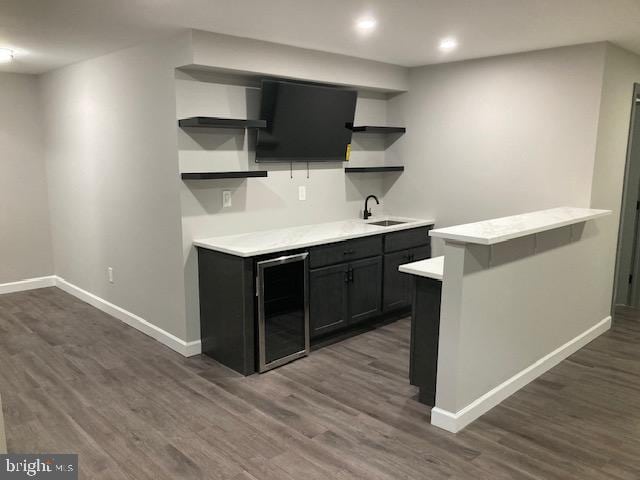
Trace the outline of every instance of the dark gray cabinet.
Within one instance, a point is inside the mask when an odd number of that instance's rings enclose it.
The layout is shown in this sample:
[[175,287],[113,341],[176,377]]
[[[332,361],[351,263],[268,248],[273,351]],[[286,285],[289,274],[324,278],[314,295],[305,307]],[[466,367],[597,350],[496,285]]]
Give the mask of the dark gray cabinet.
[[344,327],[348,324],[348,298],[349,272],[347,263],[310,270],[309,281],[310,303],[309,307],[310,317],[310,337],[316,337]]
[[310,298],[310,333],[313,338],[344,328],[351,324],[373,317],[381,313],[382,261],[381,256],[377,256],[367,259],[310,270],[309,276]]
[[427,226],[425,227],[421,227],[389,233],[384,236],[384,252],[387,253],[414,248],[430,244],[429,232],[432,228],[432,226]]
[[350,323],[355,323],[372,317],[381,313],[382,267],[382,259],[379,255],[372,258],[353,262],[349,264],[349,319]]
[[255,327],[256,323],[254,259],[234,256],[198,247],[200,318],[202,352],[212,357],[224,365],[244,375],[249,375],[255,372]]
[[411,299],[412,286],[410,276],[402,273],[398,270],[400,265],[415,261],[423,260],[430,257],[430,247],[426,245],[424,246],[395,252],[384,255],[384,274],[383,297],[383,308],[384,312],[407,307],[411,305]]
[[314,247],[310,251],[310,258],[309,267],[313,269],[327,265],[347,262],[382,254],[382,236],[373,236]]
[[438,280],[423,277],[413,276],[414,285],[413,292],[413,304],[411,324],[410,363],[410,383],[419,387],[418,401],[431,406],[435,406],[437,371],[442,282]]
[[406,310],[410,307],[412,287],[409,276],[399,272],[398,267],[402,264],[429,258],[430,254],[429,226],[412,229],[310,248],[310,330],[312,339],[321,337],[328,333],[339,331],[363,321],[381,317],[383,313]]
[[430,251],[428,232],[431,225],[387,233],[382,228],[380,234],[296,250],[246,258],[198,247],[199,287],[202,352],[238,372],[248,376],[257,370],[257,343],[258,307],[256,294],[258,262],[287,254],[309,253],[308,285],[309,289],[309,328],[312,345],[318,346],[327,344],[406,315],[410,302],[412,287],[409,276],[398,272],[398,265],[429,257]]

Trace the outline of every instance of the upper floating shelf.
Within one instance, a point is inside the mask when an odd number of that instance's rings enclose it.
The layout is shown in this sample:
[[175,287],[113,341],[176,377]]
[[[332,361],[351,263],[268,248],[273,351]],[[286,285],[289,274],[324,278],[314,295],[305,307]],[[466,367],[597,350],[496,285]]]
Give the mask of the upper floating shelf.
[[266,120],[260,120],[236,119],[231,118],[209,117],[191,117],[190,118],[180,119],[178,123],[181,128],[227,128],[234,129],[257,128],[266,128]]
[[386,172],[400,172],[404,171],[404,166],[381,166],[377,167],[345,167],[345,173],[365,173]]
[[377,126],[360,126],[346,125],[354,132],[372,133],[379,134],[384,134],[405,133],[407,128],[403,127],[399,127]]
[[202,180],[221,179],[240,178],[244,178],[267,177],[267,171],[257,170],[250,171],[235,171],[213,172],[200,172],[182,173],[180,177],[184,180]]

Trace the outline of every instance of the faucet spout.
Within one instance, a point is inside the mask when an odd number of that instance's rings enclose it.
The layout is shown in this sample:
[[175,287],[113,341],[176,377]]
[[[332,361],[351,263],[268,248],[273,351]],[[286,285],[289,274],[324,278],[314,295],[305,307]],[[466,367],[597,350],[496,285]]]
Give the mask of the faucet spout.
[[363,219],[366,220],[370,217],[372,216],[370,209],[368,207],[368,201],[373,198],[378,205],[379,205],[379,201],[377,197],[374,195],[370,195],[366,197],[365,202],[363,215]]

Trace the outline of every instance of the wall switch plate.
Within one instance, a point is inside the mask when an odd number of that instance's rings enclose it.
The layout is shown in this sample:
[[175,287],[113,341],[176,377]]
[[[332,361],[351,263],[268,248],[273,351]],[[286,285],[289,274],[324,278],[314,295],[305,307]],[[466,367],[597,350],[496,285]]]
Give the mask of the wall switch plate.
[[299,200],[304,201],[306,200],[306,186],[299,186],[298,191]]
[[114,282],[113,268],[112,267],[108,267],[108,281],[113,284]]
[[225,189],[222,193],[223,208],[231,207],[232,206],[232,202],[231,191]]

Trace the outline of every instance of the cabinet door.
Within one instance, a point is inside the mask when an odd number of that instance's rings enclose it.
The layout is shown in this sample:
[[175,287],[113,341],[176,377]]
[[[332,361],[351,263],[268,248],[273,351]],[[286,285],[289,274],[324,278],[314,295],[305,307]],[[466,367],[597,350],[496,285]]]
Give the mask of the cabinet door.
[[430,250],[429,245],[415,248],[384,255],[384,274],[383,297],[383,310],[386,311],[409,307],[412,299],[412,285],[410,276],[398,271],[399,266],[406,263],[422,260],[430,257]]
[[410,262],[409,251],[400,251],[393,253],[384,255],[384,275],[383,298],[383,305],[384,311],[388,311],[404,307],[409,305],[411,301],[411,289],[410,276],[402,273],[398,271],[398,267],[403,264]]
[[382,257],[378,256],[372,258],[349,263],[349,275],[350,279],[349,288],[349,322],[353,323],[378,315],[381,311],[382,298],[381,294],[382,284]]
[[309,270],[309,291],[310,333],[311,338],[342,328],[348,324],[348,268],[345,264]]

